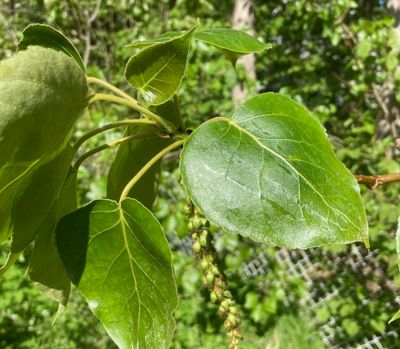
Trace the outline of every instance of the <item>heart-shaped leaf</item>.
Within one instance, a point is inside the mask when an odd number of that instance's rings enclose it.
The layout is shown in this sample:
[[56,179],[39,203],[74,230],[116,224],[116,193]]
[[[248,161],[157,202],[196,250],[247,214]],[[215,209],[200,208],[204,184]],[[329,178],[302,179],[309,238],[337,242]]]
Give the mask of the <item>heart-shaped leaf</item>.
[[250,99],[240,107],[231,119],[223,118],[215,118],[200,126],[188,139],[181,156],[181,169],[183,182],[191,199],[209,219],[227,231],[241,234],[257,241],[292,248],[306,248],[333,243],[349,243],[355,241],[362,241],[368,245],[368,231],[365,211],[360,197],[358,184],[353,176],[335,156],[324,129],[309,111],[289,98],[279,94],[267,93]]
[[72,212],[77,209],[76,190],[76,171],[71,171],[66,179],[60,194],[46,218],[39,229],[33,250],[30,258],[29,275],[31,279],[41,291],[51,298],[65,306],[67,303],[70,291],[70,287],[71,283],[67,275],[64,265],[61,260],[58,253],[55,242],[55,231],[58,221],[64,216]]
[[177,294],[171,262],[171,254],[167,241],[160,225],[151,212],[135,199],[127,198],[120,203],[109,200],[94,201],[62,219],[56,228],[56,243],[69,277],[86,298],[92,311],[100,320],[120,349],[140,348],[147,349],[167,349],[170,344],[175,325],[172,317],[177,305]]
[[59,31],[48,25],[42,24],[31,24],[24,29],[23,34],[23,39],[19,42],[18,47],[19,50],[23,50],[31,45],[35,45],[54,49],[65,53],[75,59],[75,60],[85,73],[85,67],[82,59],[78,51],[71,41],[63,34]]
[[152,45],[140,51],[129,59],[125,71],[125,77],[132,86],[139,90],[148,105],[156,105],[163,104],[175,94],[182,82],[186,69],[189,50],[193,34],[199,25],[197,25],[186,32],[168,41]]
[[234,66],[239,57],[250,53],[263,52],[268,46],[262,43],[255,38],[242,31],[224,28],[215,28],[213,29],[203,29],[199,30],[194,34],[194,38],[211,45],[222,51],[232,63]]

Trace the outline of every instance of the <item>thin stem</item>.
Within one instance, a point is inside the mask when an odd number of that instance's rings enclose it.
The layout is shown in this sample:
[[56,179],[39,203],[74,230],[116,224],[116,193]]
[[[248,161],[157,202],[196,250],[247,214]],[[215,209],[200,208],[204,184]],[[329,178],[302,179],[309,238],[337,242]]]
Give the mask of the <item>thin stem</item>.
[[393,173],[395,174],[374,175],[370,176],[362,175],[355,175],[355,177],[360,184],[365,184],[368,188],[373,189],[377,188],[378,186],[395,182],[400,182],[400,173]]
[[180,129],[184,132],[186,132],[186,127],[181,114],[180,111],[178,97],[176,94],[173,97],[174,104],[177,117],[179,124]]
[[88,158],[93,155],[103,150],[132,140],[137,139],[149,137],[155,135],[152,133],[142,133],[144,134],[139,134],[127,136],[108,143],[106,143],[102,145],[92,149],[89,151],[85,153],[77,159],[73,167],[73,170],[78,170],[79,166]]
[[117,96],[106,94],[99,93],[92,96],[89,100],[89,105],[97,101],[107,101],[118,104],[127,106],[135,110],[144,115],[158,124],[164,128],[167,132],[174,133],[175,129],[174,125],[169,122],[161,117],[135,102]]
[[169,145],[169,146],[165,148],[157,154],[144,165],[141,169],[128,183],[123,190],[120,197],[120,202],[125,198],[126,198],[133,187],[148,170],[159,160],[165,155],[174,149],[182,145],[185,141],[185,139],[181,139]]
[[85,134],[77,140],[73,147],[75,151],[76,152],[81,145],[86,141],[92,137],[98,134],[107,130],[123,126],[144,125],[152,126],[156,126],[156,122],[149,120],[137,119],[133,119],[135,120],[123,120],[114,122],[92,130]]
[[98,79],[94,77],[87,77],[87,80],[88,84],[96,84],[100,86],[108,89],[121,97],[129,100],[135,103],[138,103],[138,101],[120,89],[104,80]]

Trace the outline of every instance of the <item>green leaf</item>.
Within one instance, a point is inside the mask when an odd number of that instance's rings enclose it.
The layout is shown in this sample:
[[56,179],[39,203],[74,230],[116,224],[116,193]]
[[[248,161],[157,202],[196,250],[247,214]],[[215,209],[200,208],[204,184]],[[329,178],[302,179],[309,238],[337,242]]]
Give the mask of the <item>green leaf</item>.
[[35,46],[30,46],[26,50],[18,52],[10,58],[0,62],[0,150],[0,167],[9,161],[31,162],[62,148],[66,143],[75,122],[86,106],[87,86],[86,77],[76,64],[73,59],[52,49]]
[[78,51],[71,41],[63,34],[59,31],[48,25],[42,24],[31,24],[24,29],[23,34],[23,39],[19,42],[18,47],[19,50],[23,50],[31,45],[35,45],[54,49],[65,53],[74,59],[78,64],[81,68],[84,73],[85,71],[85,67],[82,59]]
[[368,230],[365,212],[355,178],[335,156],[324,129],[309,111],[286,96],[270,93],[266,93],[250,99],[240,107],[231,119],[215,118],[205,123],[193,132],[185,144],[181,157],[181,170],[183,182],[190,197],[209,219],[227,231],[240,234],[257,241],[292,248],[306,248],[328,244],[361,241],[368,245]]
[[85,296],[91,309],[100,320],[112,338],[121,349],[139,348],[158,349],[169,348],[175,326],[173,315],[177,305],[177,294],[171,262],[171,254],[167,241],[160,225],[151,212],[135,199],[128,198],[119,203],[109,200],[97,200],[63,218],[57,226],[56,243],[70,279]]
[[183,79],[186,69],[189,49],[194,31],[198,28],[198,24],[184,33],[166,42],[162,42],[148,47],[140,51],[129,59],[125,71],[125,77],[131,85],[140,91],[145,101],[150,105],[157,105],[165,103],[168,100],[176,93]]
[[67,303],[70,291],[70,281],[68,277],[64,266],[59,256],[55,242],[55,231],[58,221],[64,216],[72,212],[77,209],[76,190],[76,178],[77,172],[71,171],[66,179],[61,192],[58,198],[39,230],[37,236],[30,260],[29,275],[31,279],[41,291],[51,298],[65,306]]
[[154,44],[163,43],[170,41],[170,40],[182,35],[185,32],[179,31],[170,31],[164,33],[158,37],[157,38],[140,41],[136,41],[131,44],[130,44],[125,47],[132,48],[137,48],[141,49],[154,45]]
[[356,54],[358,57],[363,59],[367,57],[372,49],[372,43],[369,41],[362,41],[358,43],[356,47]]
[[194,34],[194,38],[211,45],[222,51],[232,63],[235,66],[237,60],[240,56],[255,52],[261,52],[269,47],[248,34],[242,31],[232,29],[218,28],[214,29],[205,29],[199,30]]
[[14,200],[11,212],[11,222],[12,226],[8,228],[13,231],[13,235],[11,247],[11,252],[16,253],[25,249],[34,238],[48,213],[52,208],[59,195],[67,175],[74,154],[72,147],[68,147],[54,158],[40,166],[32,175],[26,183],[26,188],[21,192],[19,197]]
[[30,46],[25,51],[20,51],[10,58],[0,62],[0,212],[0,243],[12,233],[14,223],[11,216],[13,207],[16,201],[28,187],[34,173],[42,166],[48,163],[66,144],[69,139],[72,127],[78,117],[86,106],[87,85],[85,76],[73,59],[64,54],[51,49],[38,46]]
[[[148,137],[133,140],[120,145],[109,172],[107,186],[107,197],[111,199],[118,200],[124,188],[131,178],[155,155],[171,143],[169,139],[160,138],[158,135],[149,135]],[[156,198],[158,183],[157,177],[160,171],[160,162],[158,162],[146,172],[134,187],[129,196],[135,198],[148,208],[151,209]],[[124,136],[153,133],[154,129],[144,126],[129,128]]]
[[399,319],[400,317],[400,310],[398,311],[397,311],[395,315],[390,319],[389,324]]

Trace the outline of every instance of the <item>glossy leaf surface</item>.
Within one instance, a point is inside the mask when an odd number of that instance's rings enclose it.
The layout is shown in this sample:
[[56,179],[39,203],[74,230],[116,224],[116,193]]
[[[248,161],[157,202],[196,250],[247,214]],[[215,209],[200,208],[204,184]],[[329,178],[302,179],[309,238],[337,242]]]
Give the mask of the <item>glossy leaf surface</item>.
[[250,99],[240,107],[231,119],[223,118],[213,119],[199,127],[189,138],[184,147],[181,158],[181,169],[183,182],[192,200],[210,220],[228,231],[241,234],[257,241],[292,248],[306,248],[333,243],[347,243],[355,241],[362,241],[368,245],[368,231],[365,211],[360,197],[358,184],[353,176],[336,157],[321,125],[306,109],[286,96],[268,93]]
[[82,59],[78,51],[71,41],[63,34],[59,31],[46,24],[31,24],[24,29],[23,34],[23,38],[18,45],[18,49],[21,50],[25,49],[31,45],[35,45],[54,49],[58,51],[61,51],[74,58],[77,63],[85,73],[85,67]]
[[60,303],[66,305],[69,296],[71,283],[69,279],[55,244],[55,231],[58,221],[64,216],[72,212],[77,209],[76,190],[76,172],[71,171],[65,181],[59,197],[39,229],[30,260],[29,275],[31,279],[41,291],[51,298]]
[[109,334],[121,349],[139,348],[148,349],[159,349],[168,348],[175,326],[173,314],[177,305],[177,294],[171,262],[171,253],[166,239],[159,223],[147,208],[134,199],[128,198],[119,203],[109,200],[95,201],[63,218],[57,226],[56,243],[70,279],[85,296],[91,309],[103,324]]
[[252,53],[261,52],[267,48],[267,46],[248,34],[242,31],[232,29],[220,28],[213,29],[205,29],[199,30],[194,34],[194,38],[211,45],[221,50],[235,66],[236,61],[240,56]]
[[129,59],[125,71],[125,77],[131,85],[140,91],[145,101],[150,105],[157,105],[165,103],[168,100],[176,93],[183,79],[186,69],[188,54],[193,34],[197,27],[196,26],[179,36],[168,41],[152,45],[140,51]]

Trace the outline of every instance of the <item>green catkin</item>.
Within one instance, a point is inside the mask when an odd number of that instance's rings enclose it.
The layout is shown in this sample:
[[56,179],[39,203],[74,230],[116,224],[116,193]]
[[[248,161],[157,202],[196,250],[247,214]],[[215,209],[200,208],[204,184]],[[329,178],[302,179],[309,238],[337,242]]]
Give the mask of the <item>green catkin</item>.
[[185,208],[185,212],[189,218],[188,229],[194,241],[193,246],[193,251],[196,257],[199,261],[199,265],[203,275],[204,285],[209,290],[211,303],[219,304],[219,313],[224,320],[224,326],[228,339],[228,349],[240,349],[241,332],[240,329],[240,312],[231,293],[228,289],[227,282],[216,264],[216,252],[212,242],[212,235],[209,229],[209,223],[194,207],[190,202]]

